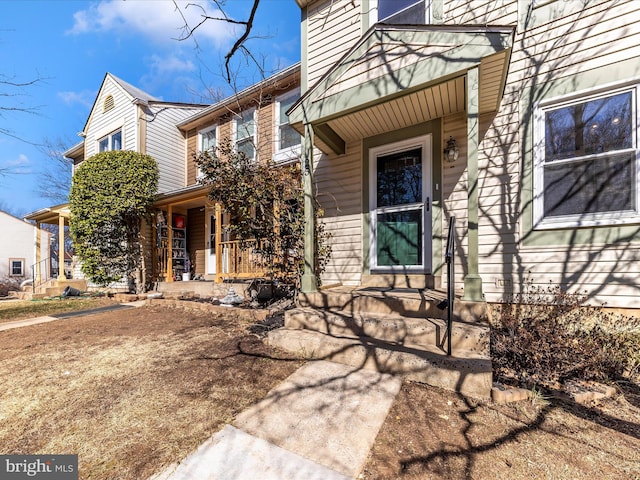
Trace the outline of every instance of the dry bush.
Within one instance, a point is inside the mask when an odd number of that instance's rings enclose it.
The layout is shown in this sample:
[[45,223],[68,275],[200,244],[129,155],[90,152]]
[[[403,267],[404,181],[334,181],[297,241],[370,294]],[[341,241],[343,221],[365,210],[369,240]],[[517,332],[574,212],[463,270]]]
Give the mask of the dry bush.
[[586,305],[587,296],[583,293],[570,293],[555,285],[545,287],[535,286],[528,282],[523,293],[515,295],[507,302],[497,307],[492,319],[491,346],[495,377],[500,381],[528,386],[537,385],[554,386],[572,379],[595,380],[614,380],[625,377],[640,380],[640,319],[609,312],[600,307]]
[[14,279],[7,277],[2,277],[0,280],[0,297],[7,296],[10,291],[20,291],[20,285],[18,281]]

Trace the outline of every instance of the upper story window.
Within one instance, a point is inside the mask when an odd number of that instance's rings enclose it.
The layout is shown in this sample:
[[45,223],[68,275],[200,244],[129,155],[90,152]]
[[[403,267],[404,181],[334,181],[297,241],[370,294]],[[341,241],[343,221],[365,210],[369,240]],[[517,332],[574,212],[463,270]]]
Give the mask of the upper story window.
[[118,130],[98,140],[98,151],[100,152],[118,150],[122,150],[122,130]]
[[216,148],[217,144],[217,125],[215,125],[202,130],[198,134],[198,146],[199,152],[203,152],[212,150]]
[[255,108],[251,108],[236,115],[235,122],[236,144],[236,149],[238,153],[243,152],[249,159],[253,159],[256,157],[255,144],[256,129]]
[[21,277],[25,276],[25,259],[20,259],[10,258],[9,261],[9,275],[12,276]]
[[429,12],[429,0],[377,0],[377,17],[379,22],[398,24],[426,24],[430,23]]
[[289,125],[289,117],[285,114],[289,109],[300,97],[300,90],[297,89],[286,93],[276,98],[275,107],[275,132],[276,146],[274,156],[274,161],[284,161],[298,159],[301,151],[301,135]]
[[639,182],[637,102],[637,85],[586,96],[568,101],[551,101],[538,108],[536,115],[536,143],[534,177],[534,213],[538,228],[553,228],[634,223],[640,221]]

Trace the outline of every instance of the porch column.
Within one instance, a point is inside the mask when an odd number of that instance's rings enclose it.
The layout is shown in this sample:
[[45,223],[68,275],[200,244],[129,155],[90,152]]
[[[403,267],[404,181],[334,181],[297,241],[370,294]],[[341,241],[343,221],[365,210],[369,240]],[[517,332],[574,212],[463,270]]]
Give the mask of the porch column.
[[478,176],[479,123],[479,109],[478,105],[479,95],[479,70],[477,66],[468,70],[466,80],[467,141],[468,204],[468,272],[464,279],[464,293],[463,300],[472,301],[483,301],[482,280],[479,274],[479,254],[478,221],[479,217]]
[[223,249],[221,244],[222,234],[222,211],[220,203],[215,203],[215,221],[216,223],[214,240],[215,244],[216,265],[215,282],[218,283],[223,283]]
[[167,221],[166,219],[167,227],[167,260],[165,280],[167,282],[173,282],[173,226],[173,215],[172,206],[170,203],[167,207]]
[[64,271],[65,247],[64,236],[64,232],[65,220],[64,216],[60,212],[58,219],[59,227],[59,231],[58,235],[59,237],[58,241],[59,245],[58,250],[58,280],[63,280],[67,278]]
[[41,250],[42,246],[41,243],[42,231],[40,222],[36,222],[36,226],[35,251],[35,260],[34,271],[35,283],[38,284],[41,282],[42,278],[41,266],[40,263],[42,259],[41,256]]
[[313,179],[313,130],[311,124],[307,123],[305,129],[303,154],[301,160],[302,164],[301,167],[303,192],[304,196],[304,214],[305,218],[304,233],[304,271],[301,283],[301,288],[302,292],[308,293],[317,291],[317,282],[314,270],[315,260],[315,225]]

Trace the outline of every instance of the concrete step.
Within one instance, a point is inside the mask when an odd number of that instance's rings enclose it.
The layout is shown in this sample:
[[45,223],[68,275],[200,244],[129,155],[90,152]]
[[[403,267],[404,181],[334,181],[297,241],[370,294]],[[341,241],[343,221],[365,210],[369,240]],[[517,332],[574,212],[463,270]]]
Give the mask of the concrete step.
[[[345,311],[353,314],[362,313],[394,314],[406,317],[425,318],[438,318],[445,319],[447,314],[446,310],[440,307],[446,296],[444,292],[433,290],[407,289],[390,289],[370,287],[360,288],[339,287],[312,293],[301,293],[299,297],[299,304],[304,307],[311,307],[339,311]],[[467,302],[458,298],[454,303],[453,318],[458,321],[474,324],[487,324],[486,304],[482,302]]]
[[[307,307],[291,309],[285,312],[285,328],[292,329],[306,329],[336,336],[365,336],[395,344],[403,345],[408,344],[430,348],[434,346],[440,348],[442,352],[446,351],[446,344],[447,322],[439,318],[419,318],[377,313],[360,313],[352,314],[342,311],[321,310]],[[466,351],[475,352],[488,357],[490,352],[489,341],[489,328],[485,325],[475,325],[466,323],[454,322],[452,330],[452,350],[454,354],[458,351]]]
[[486,399],[490,397],[492,382],[492,367],[490,358],[473,351],[458,350],[450,357],[446,356],[439,347],[433,346],[402,344],[381,340],[366,336],[331,335],[311,330],[296,330],[283,328],[269,332],[269,342],[273,345],[309,358],[329,360],[361,368],[375,370],[381,372],[402,375],[408,379],[459,392],[468,396]]

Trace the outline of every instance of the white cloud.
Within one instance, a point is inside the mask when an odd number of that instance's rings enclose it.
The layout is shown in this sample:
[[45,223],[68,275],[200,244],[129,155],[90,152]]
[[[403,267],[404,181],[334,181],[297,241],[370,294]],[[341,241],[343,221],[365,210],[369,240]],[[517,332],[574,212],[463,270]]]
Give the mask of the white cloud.
[[[185,1],[181,0],[177,1],[179,12],[176,8],[174,2],[165,0],[127,1],[117,0],[104,0],[91,4],[87,9],[78,11],[74,15],[74,26],[66,32],[74,35],[98,32],[138,32],[156,42],[163,43],[174,41],[184,35],[183,27],[186,20],[190,27],[196,26],[202,19],[203,14],[213,17],[220,17],[220,11],[212,7],[210,2],[199,0]],[[206,39],[218,47],[228,44],[234,29],[233,25],[223,22],[215,22],[209,21],[198,29],[196,37],[200,41]]]
[[149,60],[149,64],[151,71],[154,75],[159,74],[163,74],[175,72],[193,72],[196,68],[193,62],[187,59],[182,59],[173,54],[163,57],[157,54],[152,54]]
[[31,162],[29,158],[24,154],[19,154],[17,158],[9,160],[4,161],[0,169],[7,173],[14,174],[28,174],[32,173]]
[[70,105],[79,104],[86,107],[90,108],[93,104],[94,100],[96,96],[96,92],[91,90],[84,90],[79,92],[69,91],[58,92],[57,95],[65,104]]

